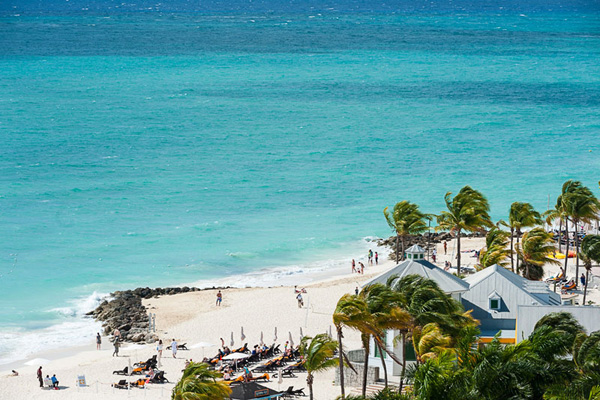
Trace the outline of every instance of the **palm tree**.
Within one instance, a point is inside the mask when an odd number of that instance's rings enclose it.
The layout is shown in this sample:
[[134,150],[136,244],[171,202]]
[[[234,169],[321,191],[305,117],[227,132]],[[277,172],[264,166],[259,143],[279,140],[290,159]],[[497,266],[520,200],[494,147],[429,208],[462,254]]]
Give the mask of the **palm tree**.
[[[508,225],[510,228],[510,238],[511,260],[511,268],[514,273],[515,267],[513,257],[514,250],[513,243],[513,237],[515,232],[517,236],[517,247],[522,233],[522,228],[531,227],[542,224],[542,220],[539,212],[535,211],[534,207],[530,203],[522,202],[515,202],[511,204],[509,215],[509,220]],[[516,268],[518,269],[518,258]]]
[[556,259],[548,257],[555,251],[552,233],[548,233],[542,228],[535,228],[524,234],[522,241],[517,248],[517,253],[522,262],[519,267],[524,277],[531,280],[538,280],[542,278],[544,273],[543,267],[545,263],[554,264],[560,264]]
[[[344,357],[342,340],[343,338],[343,325],[360,331],[364,324],[363,321],[368,316],[367,303],[355,295],[345,294],[338,301],[333,317],[333,321],[336,328],[338,340],[338,347],[339,351],[338,358],[340,373],[341,399],[345,399],[344,374]],[[348,364],[353,371],[351,364]],[[368,357],[365,358],[368,363]],[[366,383],[365,390],[366,392]]]
[[586,281],[585,285],[584,292],[583,304],[585,305],[586,301],[587,291],[589,276],[589,272],[591,271],[592,261],[600,264],[600,235],[588,235],[584,237],[581,246],[582,254],[585,258],[586,277]]
[[307,380],[307,384],[309,388],[309,396],[310,400],[313,400],[313,391],[314,373],[326,370],[335,367],[337,363],[334,357],[335,352],[337,348],[337,342],[329,338],[329,335],[325,334],[317,334],[314,338],[306,336],[301,340],[299,351],[305,361],[304,366],[308,373]]
[[394,354],[387,349],[386,337],[389,330],[403,330],[412,325],[411,315],[402,308],[403,302],[402,296],[397,292],[391,290],[388,286],[380,284],[375,284],[364,288],[361,294],[366,300],[369,312],[372,318],[372,326],[371,330],[375,345],[378,350],[384,372],[385,384],[387,388],[388,380],[387,367],[384,358],[384,353],[388,354],[394,361],[398,362]]
[[447,192],[444,198],[446,203],[447,211],[442,211],[438,217],[438,225],[437,230],[449,230],[455,234],[457,239],[457,272],[460,276],[461,256],[460,239],[462,231],[472,232],[480,230],[486,227],[493,226],[489,214],[489,205],[487,200],[479,191],[475,190],[468,186],[464,186],[457,195],[452,198],[452,192]]
[[404,349],[401,363],[402,367],[399,390],[402,390],[406,368],[406,345],[408,340],[412,340],[415,330],[421,329],[428,324],[435,323],[444,334],[454,339],[460,337],[460,333],[465,326],[474,326],[476,322],[469,313],[465,313],[461,304],[442,291],[436,282],[418,275],[408,275],[399,280],[395,275],[389,278],[387,285],[402,296],[404,304],[403,308],[411,315],[412,319],[404,328],[399,329],[400,333],[398,338]]
[[[394,206],[391,215],[387,206],[383,212],[387,222],[390,227],[396,234],[396,260],[397,262],[404,259],[404,253],[407,236],[419,234],[424,232],[429,228],[425,221],[426,215],[419,210],[419,206],[408,201],[401,201]],[[401,257],[399,254],[399,240],[402,240],[402,252]]]
[[573,182],[577,184],[576,189],[566,194],[563,199],[567,212],[571,219],[575,227],[576,264],[576,278],[579,278],[579,246],[578,223],[583,222],[589,223],[592,219],[596,219],[600,210],[600,202],[588,187],[582,186],[580,182]]
[[230,397],[231,390],[227,384],[222,381],[217,381],[222,375],[218,372],[209,369],[208,364],[192,362],[184,371],[182,378],[173,389],[171,399],[174,400],[222,400]]
[[415,327],[412,334],[412,340],[417,358],[417,363],[421,363],[439,354],[443,351],[448,349],[451,343],[451,338],[445,335],[436,323],[429,323],[422,327]]
[[496,264],[505,267],[508,263],[506,260],[510,254],[512,258],[512,246],[511,250],[507,250],[508,240],[510,233],[502,230],[497,227],[492,227],[488,232],[486,236],[486,244],[485,249],[481,251],[479,259],[479,265],[478,269],[483,269]]

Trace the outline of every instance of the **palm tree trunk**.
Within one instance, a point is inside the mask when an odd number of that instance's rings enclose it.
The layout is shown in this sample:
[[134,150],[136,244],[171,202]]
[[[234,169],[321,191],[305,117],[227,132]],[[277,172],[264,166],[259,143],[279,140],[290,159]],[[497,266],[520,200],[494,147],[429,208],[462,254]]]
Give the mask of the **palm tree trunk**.
[[405,240],[405,235],[402,235],[402,250],[401,259],[404,260],[405,258],[405,244],[406,238]]
[[398,263],[400,261],[399,258],[399,240],[400,236],[397,234],[396,240],[396,244],[395,261]]
[[[576,290],[578,286],[579,272],[579,243],[577,225],[578,221],[574,219],[575,229],[575,235],[576,255],[576,275],[575,273],[576,278],[575,280],[576,286]],[[587,279],[586,282],[587,284]]]
[[514,259],[514,255],[513,236],[513,232],[514,230],[511,226],[510,233],[510,241],[511,259],[511,269],[513,273],[515,272]]
[[567,269],[568,261],[569,243],[568,228],[568,218],[566,218],[565,227],[566,242],[565,251],[565,260],[564,265],[565,275],[565,279],[568,275],[568,271]]
[[307,377],[307,384],[309,388],[309,399],[312,400],[313,400],[313,377],[311,373],[309,373]]
[[340,377],[340,381],[341,399],[344,400],[345,398],[344,375],[344,370],[343,368],[344,364],[343,359],[342,334],[342,327],[338,325],[337,329],[338,341],[339,364]]
[[559,228],[558,249],[559,253],[562,253],[561,248],[562,250],[562,245],[561,241],[562,235],[562,218],[559,218]]
[[406,347],[405,342],[406,338],[406,334],[402,331],[402,364],[401,362],[402,367],[399,385],[399,393],[401,393],[403,389],[404,378],[406,369],[406,352],[405,354]]
[[382,347],[378,345],[377,344],[380,355],[380,357],[384,374],[385,388],[389,387],[388,386],[388,378],[387,367],[384,359]]
[[584,290],[583,305],[587,304],[586,303],[587,290],[588,286],[589,274],[589,269],[586,268],[586,278]]
[[461,276],[460,275],[461,259],[461,245],[460,238],[461,232],[459,229],[457,232],[457,275]]
[[362,393],[362,397],[366,397],[367,376],[369,359],[369,345],[370,337],[367,337],[367,339],[363,344],[363,345],[365,349],[365,355],[363,367],[363,374]]
[[[518,249],[520,238],[520,232],[518,229],[516,232],[516,246]],[[519,266],[519,257],[516,257],[516,269],[518,272]]]

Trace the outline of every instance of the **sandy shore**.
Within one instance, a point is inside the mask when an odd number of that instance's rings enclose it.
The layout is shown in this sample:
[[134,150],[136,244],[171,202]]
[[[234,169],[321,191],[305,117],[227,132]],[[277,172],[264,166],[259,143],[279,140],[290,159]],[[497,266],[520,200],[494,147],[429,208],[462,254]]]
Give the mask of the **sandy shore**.
[[[157,334],[166,343],[161,365],[171,383],[150,385],[147,390],[133,389],[129,391],[112,389],[110,384],[119,381],[119,376],[111,374],[113,370],[122,369],[130,362],[145,360],[155,354],[155,345],[125,345],[119,357],[112,357],[112,348],[106,337],[102,351],[95,350],[95,345],[91,342],[88,349],[68,349],[63,352],[64,356],[43,365],[44,374],[56,374],[64,390],[58,391],[47,391],[39,389],[36,377],[37,365],[17,367],[21,376],[8,378],[8,371],[0,372],[0,399],[47,399],[51,398],[72,399],[109,399],[128,398],[169,399],[173,383],[179,379],[186,359],[200,360],[205,356],[215,355],[222,338],[228,346],[233,332],[234,347],[240,347],[247,342],[251,347],[260,341],[261,331],[265,343],[272,343],[277,327],[277,342],[283,345],[290,335],[295,344],[299,343],[301,327],[304,335],[334,331],[331,317],[338,299],[345,293],[352,293],[356,288],[375,276],[394,266],[392,261],[381,261],[379,266],[367,266],[364,275],[352,274],[349,265],[346,273],[306,285],[305,306],[298,309],[293,286],[261,287],[225,290],[221,307],[215,305],[216,291],[209,290],[155,298],[144,301],[144,305],[152,312],[156,313]],[[339,387],[333,386],[334,370],[317,375],[315,382],[315,398],[321,400],[334,399],[339,393]],[[276,389],[285,389],[292,385],[298,388],[306,387],[304,374],[298,374],[298,378],[286,378],[280,386],[275,379],[266,385]],[[437,265],[442,266],[446,260],[453,260],[455,241],[450,241],[445,256],[442,243],[437,246]],[[187,343],[190,351],[179,351],[175,360],[166,347],[173,337],[180,343]],[[359,334],[347,330],[345,334],[345,346],[349,349],[360,348]],[[484,239],[463,239],[462,250],[479,250],[483,245]],[[85,375],[88,387],[78,388],[75,384],[78,375]],[[476,259],[469,254],[463,253],[463,265],[475,265]],[[599,304],[600,297],[597,289],[591,289],[588,297]],[[547,276],[555,275],[559,267],[547,266]],[[212,343],[210,347],[192,348],[200,342]],[[569,272],[570,277],[574,275],[574,260],[570,260]],[[247,339],[241,340],[241,328]]]

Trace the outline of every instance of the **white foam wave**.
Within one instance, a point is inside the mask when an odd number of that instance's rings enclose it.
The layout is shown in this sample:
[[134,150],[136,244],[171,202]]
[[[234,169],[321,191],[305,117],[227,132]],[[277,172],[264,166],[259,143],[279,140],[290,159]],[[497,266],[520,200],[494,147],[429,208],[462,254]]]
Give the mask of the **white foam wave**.
[[0,331],[0,365],[6,364],[25,359],[34,354],[66,347],[78,346],[92,343],[96,334],[101,328],[101,324],[84,315],[95,308],[103,299],[107,298],[107,294],[95,292],[89,296],[76,299],[69,302],[69,306],[61,307],[48,310],[49,313],[53,313],[57,316],[56,324],[43,329],[28,330],[18,329],[7,331]]

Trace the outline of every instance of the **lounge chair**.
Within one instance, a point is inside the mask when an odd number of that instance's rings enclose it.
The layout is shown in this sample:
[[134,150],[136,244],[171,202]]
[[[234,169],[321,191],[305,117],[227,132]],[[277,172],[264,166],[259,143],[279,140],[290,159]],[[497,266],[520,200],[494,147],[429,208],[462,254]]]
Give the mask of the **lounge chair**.
[[151,378],[149,382],[152,383],[162,383],[169,382],[167,378],[163,375],[165,375],[165,372],[163,371],[158,371],[153,378]]
[[[178,350],[190,350],[187,347],[187,343],[182,343],[184,344],[178,344],[177,347]],[[172,346],[170,345],[166,347],[168,348],[166,349],[170,350]]]
[[236,383],[243,383],[244,381],[244,377],[245,376],[241,375],[236,378],[231,380],[225,380],[224,382],[229,385]]
[[248,346],[247,348],[248,343],[245,343],[243,347],[233,350],[233,353],[249,353],[249,351]]
[[146,379],[141,378],[135,381],[130,383],[130,386],[133,387],[144,388],[146,383]]
[[121,380],[117,383],[112,384],[111,386],[118,389],[128,389],[128,384],[126,380],[124,379],[122,380]]
[[273,354],[277,354],[281,353],[280,346],[280,344],[278,344],[273,350]]
[[574,290],[576,287],[576,282],[573,280],[571,280],[562,286],[562,290],[565,291]]
[[123,370],[119,370],[113,371],[113,374],[122,375],[128,375],[128,368],[126,365]]
[[284,393],[283,391],[283,395],[287,397],[292,396],[296,396],[300,395],[305,396],[304,389],[304,388],[296,390],[294,390],[293,386],[290,386]]
[[249,381],[263,381],[267,382],[270,381],[270,377],[268,373],[265,373],[261,375],[256,377],[249,378]]

